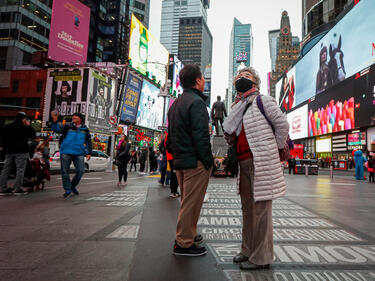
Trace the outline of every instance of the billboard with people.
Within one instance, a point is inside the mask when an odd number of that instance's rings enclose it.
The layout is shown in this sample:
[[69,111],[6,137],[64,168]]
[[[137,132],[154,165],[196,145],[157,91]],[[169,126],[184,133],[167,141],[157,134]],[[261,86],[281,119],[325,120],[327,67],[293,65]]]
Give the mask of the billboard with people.
[[87,123],[91,130],[102,132],[108,131],[112,126],[110,123],[110,116],[114,115],[115,98],[116,88],[115,79],[100,72],[94,69],[90,69],[89,88],[88,110],[87,117]]
[[[375,58],[373,48],[373,43],[375,36],[375,22],[373,19],[373,14],[375,10],[375,1],[369,0],[362,0],[356,5],[295,65],[295,90],[293,96],[293,105],[288,99],[286,103],[287,111],[311,98],[316,95],[325,94],[327,90],[369,66],[375,63]],[[289,97],[289,93],[286,94],[284,89],[286,84],[285,77],[280,79],[276,88],[281,90],[285,97]],[[278,100],[283,108],[285,108],[284,100],[281,96]]]
[[133,123],[136,121],[138,105],[139,105],[139,100],[142,88],[142,79],[133,74],[129,72],[127,77],[126,84],[123,96],[122,108],[120,114],[120,120],[126,122]]
[[44,113],[44,126],[47,121],[51,121],[50,116],[51,111],[56,110],[62,118],[69,119],[71,118],[73,113],[79,112],[86,116],[87,108],[88,88],[89,68],[67,68],[65,69],[60,68],[56,69],[49,69],[47,72],[47,76],[45,100]]
[[88,46],[88,39],[90,23],[90,8],[83,4],[77,0],[60,0],[58,1],[53,1],[51,23],[48,51],[48,58],[53,60],[70,64],[74,64],[77,62],[81,64],[86,62]]
[[136,121],[136,125],[152,129],[158,129],[159,126],[162,126],[163,118],[163,108],[164,102],[162,97],[158,97],[160,90],[155,86],[146,80],[144,80],[143,83],[142,88],[137,115]]
[[169,54],[167,50],[147,29],[134,15],[132,15],[130,32],[129,53],[129,60],[131,60],[131,66],[144,75],[148,74],[149,78],[155,78],[156,82],[163,86],[165,83],[169,58]]

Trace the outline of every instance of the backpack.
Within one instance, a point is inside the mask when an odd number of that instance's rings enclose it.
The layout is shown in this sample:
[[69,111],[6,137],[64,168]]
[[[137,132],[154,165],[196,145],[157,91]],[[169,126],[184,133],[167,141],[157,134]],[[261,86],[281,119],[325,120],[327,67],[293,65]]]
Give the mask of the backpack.
[[[289,133],[285,144],[283,149],[279,149],[279,154],[281,162],[282,161],[287,161],[291,158],[290,149],[293,149],[294,143],[290,138]],[[267,121],[268,123],[271,127],[273,131],[274,134],[275,132],[275,130],[272,124],[266,115],[264,109],[263,103],[260,95],[259,94],[256,98],[257,105],[260,111]]]

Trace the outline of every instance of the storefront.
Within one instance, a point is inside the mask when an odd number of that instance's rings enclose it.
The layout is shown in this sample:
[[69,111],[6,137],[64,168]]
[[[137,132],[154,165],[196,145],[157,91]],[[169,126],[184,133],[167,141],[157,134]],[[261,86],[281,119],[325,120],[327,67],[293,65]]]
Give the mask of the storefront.
[[109,145],[110,135],[101,134],[97,133],[91,133],[92,145],[92,149],[101,151],[107,154],[111,153],[110,152]]
[[129,141],[130,139],[132,149],[140,148],[144,147],[148,147],[153,146],[155,150],[156,148],[157,150],[160,140],[161,136],[161,132],[137,126],[129,126],[127,134],[128,132]]
[[332,140],[331,135],[327,135],[329,136],[325,136],[317,137],[315,143],[316,149],[316,153],[317,159],[328,159],[332,158],[332,144],[331,146]]

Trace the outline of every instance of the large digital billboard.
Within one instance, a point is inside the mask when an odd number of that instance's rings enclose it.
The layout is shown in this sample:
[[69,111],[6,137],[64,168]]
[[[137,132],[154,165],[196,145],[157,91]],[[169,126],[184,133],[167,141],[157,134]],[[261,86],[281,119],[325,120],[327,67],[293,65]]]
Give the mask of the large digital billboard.
[[297,139],[306,138],[308,134],[308,117],[307,119],[308,111],[308,107],[309,106],[305,105],[287,114],[287,118],[289,125],[289,133],[290,137],[292,140]]
[[167,50],[147,29],[134,15],[132,15],[130,35],[129,52],[129,60],[131,60],[132,67],[136,69],[145,76],[148,72],[151,79],[154,75],[157,83],[160,81],[161,86],[165,85],[166,75],[166,71],[168,66],[169,54]]
[[176,97],[181,94],[182,94],[183,90],[182,86],[180,82],[179,73],[182,69],[184,65],[183,64],[177,57],[178,56],[174,56],[173,76],[172,89],[172,94],[176,96]]
[[120,120],[127,122],[133,123],[136,121],[137,111],[139,103],[139,99],[142,87],[142,79],[139,78],[133,74],[129,72],[128,75],[124,94],[123,99],[122,108],[120,114]]
[[115,86],[115,81],[113,78],[93,69],[90,69],[89,88],[88,110],[87,119],[87,123],[91,131],[107,132],[111,129],[112,125],[110,125],[110,116],[114,115],[115,101],[116,103],[115,95],[116,91]]
[[293,68],[283,75],[281,80],[278,83],[276,87],[276,91],[275,95],[278,102],[282,111],[285,112],[291,110],[296,104],[295,96],[296,90],[296,69],[294,66]]
[[159,89],[148,81],[144,80],[143,83],[142,88],[136,120],[136,124],[140,126],[152,129],[158,129],[159,126],[162,126],[163,118],[163,108],[164,102],[162,97],[158,97]]
[[86,62],[87,56],[90,19],[90,8],[89,8],[77,0],[61,0],[57,1],[53,1],[50,33],[48,51],[48,58],[53,60],[70,64],[74,64],[77,62],[81,64]]
[[[375,11],[375,1],[371,0],[362,0],[329,31],[295,66],[295,85],[294,102],[292,106],[288,100],[287,105],[287,111],[316,95],[325,94],[328,89],[358,72],[375,63],[374,47],[373,47],[375,35],[375,22],[372,17]],[[284,87],[278,84],[278,88],[285,94]],[[277,83],[286,85],[285,84],[284,78]],[[283,96],[289,97],[289,93]]]
[[47,72],[47,76],[45,100],[44,115],[44,125],[51,120],[50,113],[53,110],[59,111],[61,117],[70,118],[74,112],[79,112],[86,116],[87,109],[88,87],[87,89],[89,74],[89,68],[70,68],[64,69],[49,69]]

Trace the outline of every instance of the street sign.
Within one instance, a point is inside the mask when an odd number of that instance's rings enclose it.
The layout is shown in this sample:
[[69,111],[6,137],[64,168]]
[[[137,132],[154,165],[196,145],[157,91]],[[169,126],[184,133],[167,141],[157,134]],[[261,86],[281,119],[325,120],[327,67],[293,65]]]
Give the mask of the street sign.
[[110,123],[112,125],[116,125],[117,121],[117,117],[114,115],[112,116],[110,116],[109,124]]

